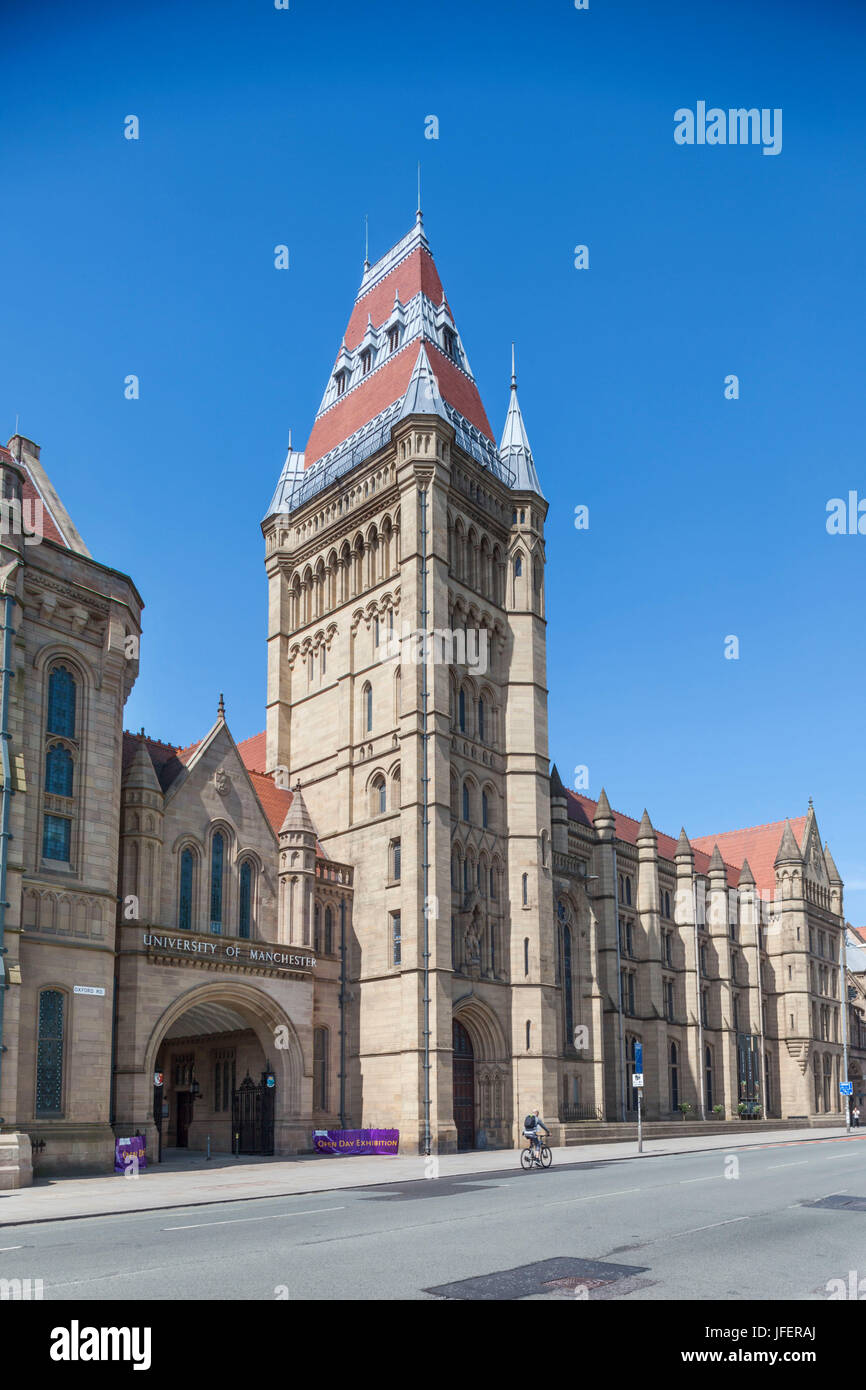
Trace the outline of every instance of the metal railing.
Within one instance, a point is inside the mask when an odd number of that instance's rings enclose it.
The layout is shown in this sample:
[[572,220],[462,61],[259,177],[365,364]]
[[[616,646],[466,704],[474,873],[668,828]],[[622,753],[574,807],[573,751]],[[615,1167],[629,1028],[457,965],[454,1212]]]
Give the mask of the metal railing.
[[559,1123],[571,1123],[591,1121],[598,1122],[603,1121],[603,1113],[601,1107],[585,1104],[570,1104],[559,1106]]

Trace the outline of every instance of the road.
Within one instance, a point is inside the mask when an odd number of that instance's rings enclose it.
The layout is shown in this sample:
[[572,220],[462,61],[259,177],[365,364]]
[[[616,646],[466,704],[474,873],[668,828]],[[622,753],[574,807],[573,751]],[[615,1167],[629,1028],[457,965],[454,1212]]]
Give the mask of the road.
[[575,1150],[557,1150],[551,1170],[524,1173],[504,1154],[502,1170],[354,1189],[0,1228],[0,1278],[42,1279],[45,1300],[302,1299],[677,1299],[827,1299],[829,1280],[866,1279],[866,1134],[860,1136],[603,1162],[581,1162]]

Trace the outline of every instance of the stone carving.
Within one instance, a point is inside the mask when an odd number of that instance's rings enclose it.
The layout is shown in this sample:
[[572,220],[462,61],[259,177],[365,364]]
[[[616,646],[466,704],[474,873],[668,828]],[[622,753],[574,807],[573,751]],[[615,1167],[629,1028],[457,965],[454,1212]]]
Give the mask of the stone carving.
[[231,782],[228,774],[224,768],[218,768],[214,775],[214,783],[217,793],[222,797],[228,796],[231,786]]

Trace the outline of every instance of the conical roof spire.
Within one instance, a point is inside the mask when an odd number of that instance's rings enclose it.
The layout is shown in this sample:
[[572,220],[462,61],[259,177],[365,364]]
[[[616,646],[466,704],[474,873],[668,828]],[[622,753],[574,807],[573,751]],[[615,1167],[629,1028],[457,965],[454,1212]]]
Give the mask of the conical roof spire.
[[655,831],[645,807],[644,809],[639,827],[639,833],[638,838],[655,835]]
[[532,492],[543,498],[517,395],[514,347],[512,343],[512,367],[511,392],[508,411],[499,450],[500,457],[504,465],[514,473],[513,490]]
[[802,863],[802,855],[793,832],[790,821],[786,819],[785,826],[777,854],[773,865],[779,865],[786,862]]
[[717,871],[726,872],[724,861],[721,855],[718,844],[714,842],[713,850],[710,859],[708,868],[710,872]]
[[597,803],[595,812],[593,818],[593,823],[597,825],[602,822],[607,821],[613,823],[614,820],[609,802],[604,788],[602,787]]
[[831,884],[837,885],[842,885],[842,880],[828,845],[825,841],[824,850],[824,858],[829,880]]
[[292,802],[286,814],[280,833],[291,832],[316,836],[316,830],[301,791],[300,780],[292,790]]
[[154,768],[142,731],[138,741],[135,753],[123,777],[123,784],[125,789],[134,788],[161,792],[161,787]]
[[738,886],[742,887],[747,886],[754,886],[756,881],[747,858],[743,862],[741,869]]
[[688,856],[693,858],[693,850],[684,828],[682,827],[677,842],[675,854],[676,858]]
[[551,798],[557,798],[561,799],[565,797],[565,790],[556,766],[554,763],[551,771],[550,778],[550,794]]

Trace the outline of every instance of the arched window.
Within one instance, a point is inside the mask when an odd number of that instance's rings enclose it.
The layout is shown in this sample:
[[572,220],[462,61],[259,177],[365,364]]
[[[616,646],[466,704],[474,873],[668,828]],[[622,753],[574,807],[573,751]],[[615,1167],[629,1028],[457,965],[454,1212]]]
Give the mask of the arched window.
[[73,796],[73,760],[69,751],[62,744],[55,744],[49,749],[46,759],[45,792],[55,795],[69,797]]
[[458,723],[460,731],[465,733],[466,729],[465,691],[461,688],[458,699]]
[[665,917],[669,919],[671,915],[670,894],[667,890],[664,895],[665,901]]
[[70,738],[75,738],[76,706],[76,683],[70,671],[64,665],[53,668],[49,678],[47,732]]
[[705,1049],[706,1112],[712,1112],[714,1100],[713,1091],[713,1075],[712,1050],[708,1045]]
[[317,955],[321,953],[321,913],[320,906],[317,902],[314,907],[313,951]]
[[372,732],[373,716],[373,703],[372,688],[369,683],[365,683],[363,690],[364,723],[366,732]]
[[387,798],[386,783],[384,778],[380,773],[373,781],[371,789],[371,813],[373,816],[385,813],[387,806]]
[[252,879],[252,866],[249,860],[242,862],[239,879],[239,917],[238,936],[249,940],[251,933]]
[[180,872],[178,925],[180,929],[192,930],[193,872],[194,867],[193,852],[187,848],[182,851],[180,859]]
[[488,828],[489,812],[488,796],[486,792],[482,792],[482,824],[484,828]]
[[470,796],[468,783],[464,783],[462,794],[462,818],[468,822],[470,818]]
[[528,876],[525,872],[522,876],[522,902],[523,906],[528,906]]
[[565,1032],[565,1041],[567,1046],[573,1045],[574,1035],[572,986],[572,951],[571,932],[568,925],[564,925],[562,929],[563,937],[563,981]]
[[485,703],[482,697],[478,699],[478,738],[480,742],[485,742]]
[[61,1115],[63,1110],[64,1009],[65,1003],[64,994],[59,990],[47,989],[40,991],[38,1009],[38,1034],[36,1068],[36,1092],[35,1111],[36,1117]]
[[223,887],[225,848],[225,842],[223,834],[218,832],[213,836],[211,858],[210,928],[212,934],[221,934],[222,930],[223,908]]
[[514,564],[514,575],[516,579],[522,576],[522,556],[518,555],[515,559]]
[[333,913],[330,906],[326,908],[325,915],[324,946],[324,952],[327,956],[333,953]]
[[524,937],[524,975],[528,977],[529,971],[529,937]]
[[468,895],[469,889],[469,860],[467,858],[463,860],[463,890],[464,896]]
[[490,886],[489,893],[491,900],[496,900],[496,872],[494,867],[490,867]]
[[632,902],[632,885],[630,876],[626,876],[625,880],[626,896],[626,903],[629,907]]

